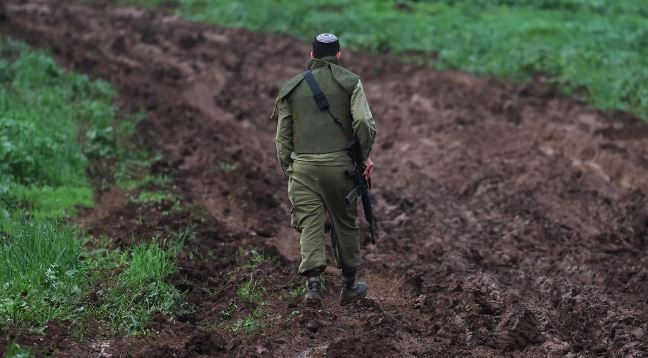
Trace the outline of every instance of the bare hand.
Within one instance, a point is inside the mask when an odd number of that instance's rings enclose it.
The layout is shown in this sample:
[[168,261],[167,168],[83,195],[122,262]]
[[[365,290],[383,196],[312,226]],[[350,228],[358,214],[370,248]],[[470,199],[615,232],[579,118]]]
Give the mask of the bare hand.
[[369,158],[366,159],[364,163],[365,165],[365,170],[363,174],[363,176],[367,181],[369,178],[372,174],[374,169],[374,165],[373,161]]

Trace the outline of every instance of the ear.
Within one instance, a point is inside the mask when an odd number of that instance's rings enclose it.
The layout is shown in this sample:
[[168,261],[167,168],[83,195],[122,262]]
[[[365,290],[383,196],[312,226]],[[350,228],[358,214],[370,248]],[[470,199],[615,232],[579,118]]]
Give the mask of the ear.
[[340,59],[341,55],[341,51],[339,51],[337,52],[335,57],[338,59]]
[[314,54],[312,50],[310,53],[310,59],[314,59]]

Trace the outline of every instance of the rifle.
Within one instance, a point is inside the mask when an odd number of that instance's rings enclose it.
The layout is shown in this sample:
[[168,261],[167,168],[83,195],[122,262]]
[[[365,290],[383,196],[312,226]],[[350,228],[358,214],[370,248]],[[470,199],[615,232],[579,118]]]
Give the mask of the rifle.
[[371,239],[371,243],[375,245],[375,229],[377,221],[373,213],[369,191],[371,187],[371,181],[364,178],[363,174],[366,168],[363,160],[359,141],[348,134],[340,120],[330,111],[330,107],[327,99],[314,77],[311,70],[304,71],[304,77],[313,95],[314,100],[320,110],[327,111],[348,139],[347,152],[355,167],[354,172],[345,171],[345,175],[354,181],[354,188],[344,197],[349,205],[352,205],[359,195],[362,202],[364,214],[369,227]]
[[358,140],[355,139],[348,143],[347,151],[355,166],[355,170],[353,172],[345,171],[345,175],[354,181],[354,188],[344,197],[349,205],[353,204],[359,195],[361,198],[365,218],[368,224],[371,238],[371,243],[375,245],[375,228],[377,221],[373,214],[373,213],[369,191],[371,188],[371,180],[364,177],[363,174],[366,168],[362,158],[360,146]]

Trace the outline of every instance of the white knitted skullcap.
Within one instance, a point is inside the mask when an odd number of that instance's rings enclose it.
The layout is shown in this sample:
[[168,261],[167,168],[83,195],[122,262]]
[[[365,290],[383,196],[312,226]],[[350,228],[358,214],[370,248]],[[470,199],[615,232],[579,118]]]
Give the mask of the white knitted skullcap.
[[316,36],[316,40],[321,43],[333,43],[339,40],[338,39],[335,35],[334,35],[330,33],[323,33]]

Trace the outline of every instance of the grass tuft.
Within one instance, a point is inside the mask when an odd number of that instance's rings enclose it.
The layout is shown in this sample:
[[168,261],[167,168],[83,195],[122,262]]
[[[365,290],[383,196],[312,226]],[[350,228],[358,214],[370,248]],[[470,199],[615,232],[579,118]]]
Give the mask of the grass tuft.
[[84,256],[82,241],[77,239],[78,233],[73,228],[44,219],[20,220],[6,220],[0,220],[0,281],[2,285],[0,292],[0,321],[18,325],[33,324],[42,325],[49,320],[74,320],[83,308],[83,296],[90,284],[89,275],[83,262]]
[[260,281],[250,276],[250,279],[241,285],[236,291],[238,296],[242,299],[252,303],[261,303],[263,299],[263,294],[265,293],[265,289]]
[[173,230],[169,231],[169,237],[178,242],[185,242],[194,238],[195,238],[195,229],[196,229],[195,225],[192,224],[181,228],[177,230]]
[[242,332],[246,333],[250,333],[254,331],[260,327],[259,319],[263,317],[263,312],[258,309],[254,309],[251,313],[235,322],[232,328],[232,332],[236,334]]
[[165,250],[153,242],[133,247],[130,253],[131,258],[127,268],[115,278],[116,283],[102,292],[104,303],[100,310],[106,313],[116,330],[125,334],[134,334],[143,333],[155,314],[159,314],[166,318],[171,318],[178,308],[178,303],[183,295],[172,285],[166,282],[176,269],[173,260],[175,256],[180,250],[181,246],[178,244]]
[[[275,257],[270,257],[265,255],[264,252],[261,252],[255,249],[250,249],[249,254],[251,255],[251,259],[244,266],[244,268],[249,269],[253,269],[257,267],[263,263],[263,262],[267,262],[271,264],[276,264],[277,260]],[[240,250],[239,253],[240,255],[244,255],[246,251]]]
[[3,356],[5,358],[32,358],[33,356],[29,350],[23,347],[15,342],[12,341],[7,345],[6,350]]
[[293,288],[293,289],[288,292],[288,297],[293,298],[302,298],[308,291],[308,287],[306,283],[307,282],[300,282],[300,283]]
[[163,192],[155,192],[141,191],[136,198],[131,198],[131,201],[135,203],[152,203],[159,204],[165,201],[176,202],[178,201],[178,197],[172,194]]

